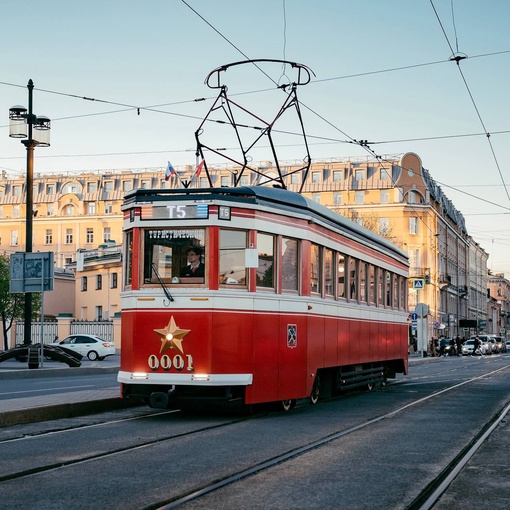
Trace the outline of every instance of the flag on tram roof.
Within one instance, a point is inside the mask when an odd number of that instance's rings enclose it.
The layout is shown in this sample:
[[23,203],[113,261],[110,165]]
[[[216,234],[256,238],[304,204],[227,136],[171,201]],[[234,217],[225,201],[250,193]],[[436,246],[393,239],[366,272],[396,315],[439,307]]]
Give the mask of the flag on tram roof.
[[177,175],[175,170],[171,163],[168,160],[168,163],[165,174],[165,180],[168,181],[172,175]]
[[199,178],[202,169],[204,165],[205,160],[203,158],[200,163],[197,166],[195,172],[195,177]]

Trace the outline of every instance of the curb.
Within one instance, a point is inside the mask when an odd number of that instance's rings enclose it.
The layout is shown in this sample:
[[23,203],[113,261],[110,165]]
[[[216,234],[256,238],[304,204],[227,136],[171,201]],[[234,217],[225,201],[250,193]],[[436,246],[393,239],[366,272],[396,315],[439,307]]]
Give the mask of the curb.
[[75,403],[71,403],[59,404],[22,410],[8,411],[0,414],[0,426],[4,426],[15,425],[82,416],[96,413],[116,410],[139,406],[142,402],[136,399],[122,399],[118,397],[113,398]]

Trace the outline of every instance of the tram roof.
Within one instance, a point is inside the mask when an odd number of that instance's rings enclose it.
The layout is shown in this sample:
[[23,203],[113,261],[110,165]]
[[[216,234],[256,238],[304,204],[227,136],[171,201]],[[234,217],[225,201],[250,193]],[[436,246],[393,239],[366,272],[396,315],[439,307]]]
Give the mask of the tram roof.
[[349,231],[354,235],[371,241],[386,248],[402,257],[408,258],[408,254],[385,238],[318,203],[298,193],[280,188],[261,186],[244,186],[240,187],[200,188],[160,189],[136,189],[126,194],[123,209],[129,208],[130,204],[149,201],[154,202],[173,200],[181,200],[185,197],[199,196],[201,200],[225,200],[228,196],[228,200],[235,202],[267,204],[279,209],[290,211],[298,209],[314,215],[332,226],[339,226]]

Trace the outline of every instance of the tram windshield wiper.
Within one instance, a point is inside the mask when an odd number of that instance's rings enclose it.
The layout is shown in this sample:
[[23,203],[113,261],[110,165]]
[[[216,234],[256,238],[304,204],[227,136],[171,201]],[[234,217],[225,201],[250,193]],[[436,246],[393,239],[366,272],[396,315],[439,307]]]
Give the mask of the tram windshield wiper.
[[160,285],[169,301],[173,303],[174,299],[171,295],[169,291],[165,286],[163,281],[160,276],[155,263],[153,261],[152,265],[152,269]]

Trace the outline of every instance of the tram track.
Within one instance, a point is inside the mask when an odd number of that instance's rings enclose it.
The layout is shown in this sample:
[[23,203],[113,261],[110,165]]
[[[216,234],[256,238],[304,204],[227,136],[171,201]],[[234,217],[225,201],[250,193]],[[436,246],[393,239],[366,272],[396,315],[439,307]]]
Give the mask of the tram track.
[[[472,377],[458,383],[452,384],[421,397],[412,399],[392,410],[321,436],[307,443],[303,443],[271,457],[262,458],[248,468],[230,470],[227,476],[217,477],[210,483],[196,483],[190,490],[182,490],[180,494],[168,495],[167,500],[162,493],[158,502],[146,506],[147,509],[169,509],[181,506],[207,496],[214,492],[258,474],[269,471],[276,466],[286,463],[335,441],[379,424],[417,406],[440,397],[465,386],[495,375],[510,368],[509,364]],[[268,416],[261,413],[223,423],[197,428],[195,430],[163,435],[157,438],[93,454],[82,453],[71,459],[64,461],[58,461],[0,476],[0,483],[12,480],[20,481],[27,480],[32,476],[59,469],[63,470],[84,464],[103,460],[109,457],[120,457],[134,452],[185,438],[190,438],[221,430],[248,420],[254,420]],[[156,413],[76,427],[13,439],[5,440],[0,444],[42,439],[57,435],[82,431],[86,429],[152,417],[158,417],[173,413],[182,416],[175,411]],[[448,469],[444,470],[442,478],[454,476],[456,465],[460,465],[462,454],[470,450],[482,435],[478,434],[476,438],[468,444],[456,458],[456,462],[451,462]],[[440,476],[434,482],[428,485],[413,504],[422,504],[424,499],[439,488]],[[389,384],[387,388],[400,387],[408,381]],[[421,506],[411,506],[408,510],[419,510]],[[483,429],[492,431],[494,427],[489,424]],[[412,384],[418,377],[407,380]]]

